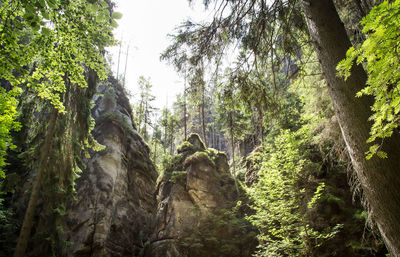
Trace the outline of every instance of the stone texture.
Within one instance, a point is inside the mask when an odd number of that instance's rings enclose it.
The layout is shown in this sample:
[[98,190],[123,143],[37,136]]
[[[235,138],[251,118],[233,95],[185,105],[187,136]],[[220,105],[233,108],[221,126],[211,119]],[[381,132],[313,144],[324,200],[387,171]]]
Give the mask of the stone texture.
[[105,150],[91,154],[92,158],[86,161],[87,168],[77,182],[76,188],[77,192],[77,201],[71,201],[66,218],[65,239],[72,242],[72,246],[65,249],[62,255],[80,257],[137,256],[141,250],[145,248],[145,243],[152,233],[153,229],[156,206],[154,191],[157,174],[149,156],[149,148],[133,127],[129,102],[123,90],[114,80],[111,86],[100,86],[98,92],[103,95],[95,98],[95,107],[92,114],[96,120],[96,126],[93,132],[96,139],[102,144],[106,146]]
[[198,136],[191,136],[188,141],[192,144],[193,147],[182,152],[178,156],[176,162],[169,167],[165,172],[157,187],[157,198],[158,204],[156,222],[156,227],[151,240],[150,250],[146,256],[153,257],[182,257],[188,255],[179,249],[179,239],[182,235],[183,231],[189,227],[200,226],[200,219],[216,209],[231,205],[237,197],[234,193],[230,194],[226,192],[233,192],[234,182],[228,171],[229,167],[227,161],[226,156],[216,151],[210,151],[205,148]]

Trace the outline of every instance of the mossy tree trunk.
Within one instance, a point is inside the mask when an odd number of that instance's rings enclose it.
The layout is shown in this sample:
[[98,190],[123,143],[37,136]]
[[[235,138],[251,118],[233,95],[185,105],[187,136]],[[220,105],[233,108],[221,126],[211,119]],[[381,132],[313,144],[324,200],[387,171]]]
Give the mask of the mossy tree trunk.
[[361,66],[354,67],[351,76],[345,81],[336,76],[336,66],[345,56],[347,50],[351,44],[332,0],[302,0],[301,2],[308,28],[324,74],[343,136],[355,170],[370,208],[372,216],[376,222],[386,245],[392,257],[400,255],[400,138],[397,133],[383,143],[383,149],[388,155],[387,160],[376,157],[366,161],[365,154],[370,148],[366,141],[369,137],[369,133],[371,126],[369,119],[372,113],[370,107],[373,103],[372,97],[355,98],[356,93],[365,87],[367,77],[365,72]]

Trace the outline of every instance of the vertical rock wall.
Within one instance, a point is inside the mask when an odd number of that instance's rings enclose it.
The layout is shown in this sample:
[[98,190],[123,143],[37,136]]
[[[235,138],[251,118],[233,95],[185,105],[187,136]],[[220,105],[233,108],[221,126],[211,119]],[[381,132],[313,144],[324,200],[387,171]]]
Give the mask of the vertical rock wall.
[[112,86],[100,86],[98,90],[100,95],[95,100],[95,107],[92,114],[96,120],[96,126],[93,132],[96,140],[107,148],[103,151],[92,153],[90,159],[86,161],[87,168],[76,182],[77,200],[71,201],[66,218],[65,239],[71,242],[71,246],[65,249],[63,255],[81,257],[138,256],[145,247],[145,243],[153,229],[156,204],[155,200],[154,191],[157,174],[149,156],[149,148],[136,131],[132,123],[131,110],[128,99],[122,89],[115,81],[111,81]]

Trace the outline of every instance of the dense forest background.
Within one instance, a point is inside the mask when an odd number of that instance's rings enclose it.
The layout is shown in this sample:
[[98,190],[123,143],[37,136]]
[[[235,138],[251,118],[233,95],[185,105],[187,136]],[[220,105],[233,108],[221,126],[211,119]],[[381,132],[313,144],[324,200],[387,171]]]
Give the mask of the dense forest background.
[[[271,256],[391,256],[400,256],[400,136],[398,131],[400,106],[400,1],[358,0],[282,0],[268,1],[258,0],[218,1],[204,0],[205,7],[214,11],[214,17],[210,22],[196,23],[189,20],[182,23],[171,37],[171,45],[159,57],[174,66],[185,82],[185,89],[175,100],[172,108],[155,109],[151,78],[139,77],[138,101],[131,102],[134,127],[148,145],[151,159],[161,177],[166,174],[179,177],[175,170],[177,154],[192,146],[188,141],[190,133],[197,133],[203,140],[208,155],[213,156],[213,148],[227,153],[236,193],[240,196],[231,209],[215,213],[182,240],[182,247],[190,248],[193,256]],[[122,14],[113,11],[114,4],[108,0],[18,0],[0,3],[1,30],[0,65],[0,167],[1,187],[0,210],[0,256],[24,256],[27,248],[32,250],[29,256],[58,256],[67,243],[62,238],[67,202],[76,196],[75,181],[85,170],[85,161],[94,152],[104,150],[91,133],[95,125],[92,117],[93,99],[99,96],[97,86],[107,87],[100,95],[114,106],[115,89],[110,84],[124,84],[114,79],[105,59],[105,47],[117,44],[111,33]],[[250,250],[239,255],[239,238],[214,242],[222,236],[213,228],[228,222]],[[21,199],[27,191],[30,198]]]

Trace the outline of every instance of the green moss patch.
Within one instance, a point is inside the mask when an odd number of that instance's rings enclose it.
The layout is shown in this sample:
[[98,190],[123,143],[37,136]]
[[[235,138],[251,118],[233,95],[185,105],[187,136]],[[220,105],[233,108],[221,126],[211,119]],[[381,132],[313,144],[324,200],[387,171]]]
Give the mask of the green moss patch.
[[209,164],[210,165],[215,166],[215,164],[214,162],[207,153],[203,151],[199,151],[186,158],[183,165],[185,169],[193,163],[196,162],[205,162]]
[[186,179],[187,173],[186,171],[173,171],[171,174],[171,176],[169,180],[170,182],[175,183],[185,183]]
[[177,151],[178,153],[187,152],[185,151],[190,151],[194,150],[194,146],[189,142],[188,141],[184,141],[180,146],[178,146]]

